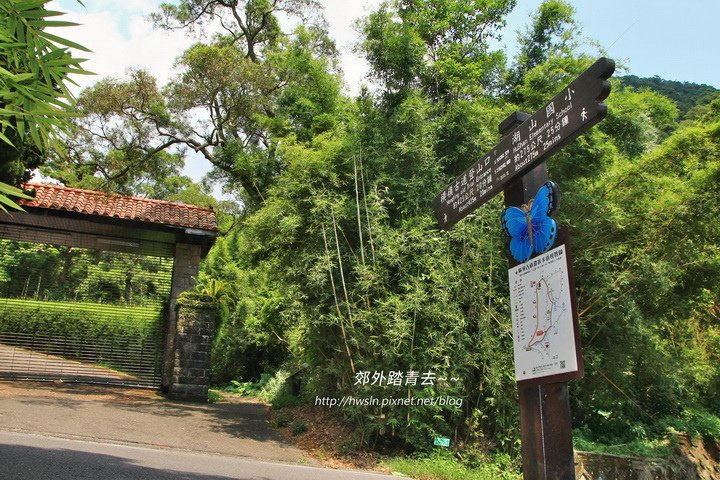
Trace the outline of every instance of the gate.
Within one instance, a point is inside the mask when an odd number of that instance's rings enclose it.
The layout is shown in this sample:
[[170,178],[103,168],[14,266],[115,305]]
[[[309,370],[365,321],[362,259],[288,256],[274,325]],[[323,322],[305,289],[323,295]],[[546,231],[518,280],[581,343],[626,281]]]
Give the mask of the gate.
[[0,378],[11,379],[48,380],[150,387],[159,387],[161,383],[166,312],[171,290],[173,259],[166,256],[152,256],[0,239]]

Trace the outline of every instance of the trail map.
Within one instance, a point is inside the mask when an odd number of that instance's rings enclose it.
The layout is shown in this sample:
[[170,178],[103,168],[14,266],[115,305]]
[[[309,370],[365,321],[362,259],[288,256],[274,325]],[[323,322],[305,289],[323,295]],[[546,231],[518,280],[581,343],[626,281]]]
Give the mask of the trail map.
[[578,371],[566,253],[564,244],[560,246],[510,269],[509,273],[516,379],[519,381],[563,373]]

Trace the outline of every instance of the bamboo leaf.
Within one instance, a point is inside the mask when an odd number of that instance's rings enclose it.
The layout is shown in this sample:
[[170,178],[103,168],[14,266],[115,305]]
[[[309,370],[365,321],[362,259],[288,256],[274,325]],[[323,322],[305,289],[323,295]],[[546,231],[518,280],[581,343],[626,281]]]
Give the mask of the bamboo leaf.
[[43,31],[38,31],[37,34],[42,37],[52,41],[58,44],[77,49],[86,52],[93,52],[85,47],[77,43],[59,36]]

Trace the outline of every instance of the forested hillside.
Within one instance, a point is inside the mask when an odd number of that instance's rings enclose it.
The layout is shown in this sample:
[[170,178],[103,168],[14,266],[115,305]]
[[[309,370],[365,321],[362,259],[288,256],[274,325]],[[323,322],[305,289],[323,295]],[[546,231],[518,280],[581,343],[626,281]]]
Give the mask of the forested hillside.
[[669,98],[677,103],[679,111],[679,117],[683,117],[696,107],[700,107],[705,106],[720,95],[720,90],[710,85],[668,80],[663,79],[657,76],[645,78],[632,75],[626,75],[619,78],[623,84],[638,89],[649,89],[661,94]]
[[[507,280],[506,240],[499,225],[503,198],[499,195],[449,231],[439,231],[430,206],[433,196],[498,141],[498,124],[514,111],[535,111],[596,59],[579,51],[579,32],[569,2],[545,0],[520,37],[520,52],[512,58],[497,45],[515,0],[401,0],[386,2],[362,19],[357,47],[370,64],[369,85],[354,99],[343,93],[337,52],[313,0],[225,2],[182,0],[163,6],[154,18],[158,27],[206,33],[177,59],[178,77],[162,86],[147,71],[133,71],[125,78],[105,78],[80,95],[74,134],[66,140],[66,152],[43,164],[42,173],[70,185],[204,203],[209,189],[179,175],[184,153],[197,152],[214,166],[209,178],[240,199],[240,210],[224,216],[221,236],[203,265],[197,289],[215,297],[222,309],[213,355],[214,383],[257,380],[264,373],[283,379],[299,370],[305,380],[301,399],[311,404],[317,396],[432,398],[440,395],[463,398],[462,406],[347,406],[338,412],[355,433],[347,448],[429,450],[433,436],[450,436],[454,447],[519,453],[519,427]],[[573,425],[585,439],[614,444],[660,438],[669,428],[720,436],[720,169],[720,98],[680,120],[699,100],[685,84],[668,83],[674,92],[641,88],[626,78],[613,80],[607,118],[549,160],[550,175],[563,193],[557,221],[571,230],[586,375],[571,384]],[[358,373],[433,372],[444,379],[429,385],[382,385],[358,382]],[[279,15],[301,20],[293,31],[283,31]],[[222,33],[206,31],[222,19]]]

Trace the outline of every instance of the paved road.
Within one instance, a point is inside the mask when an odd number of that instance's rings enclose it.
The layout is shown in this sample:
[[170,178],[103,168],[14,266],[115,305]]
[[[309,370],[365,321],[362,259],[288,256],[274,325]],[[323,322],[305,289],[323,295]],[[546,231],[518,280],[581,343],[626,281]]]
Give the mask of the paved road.
[[211,404],[199,404],[171,401],[163,397],[157,391],[87,385],[32,382],[0,382],[0,430],[43,434],[101,442],[120,443],[247,457],[268,461],[291,462],[313,462],[269,426],[266,420],[267,407],[257,402],[239,398],[230,398],[226,402]]
[[23,433],[0,431],[0,480],[188,480],[227,480],[231,479],[254,480],[387,480],[397,477],[357,471],[322,469],[317,467],[267,462],[227,456],[172,450],[75,440]]

